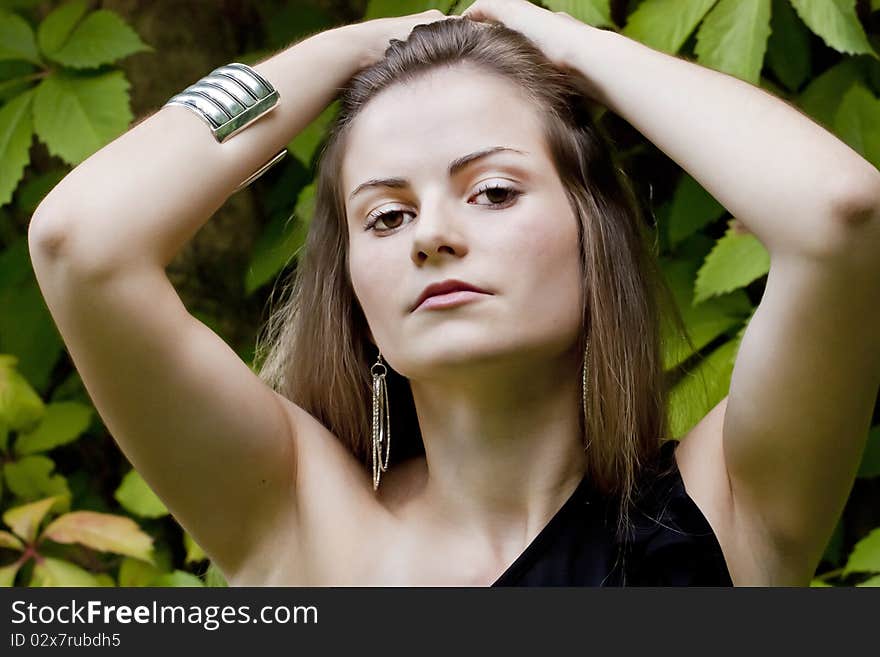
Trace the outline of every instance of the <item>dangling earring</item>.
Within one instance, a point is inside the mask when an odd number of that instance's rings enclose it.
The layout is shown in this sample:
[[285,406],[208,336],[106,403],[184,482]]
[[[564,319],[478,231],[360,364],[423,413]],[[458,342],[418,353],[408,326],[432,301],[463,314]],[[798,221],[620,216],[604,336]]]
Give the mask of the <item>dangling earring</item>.
[[[586,431],[590,428],[587,422],[588,415],[587,410],[587,396],[589,390],[587,376],[587,370],[591,367],[590,360],[590,340],[589,335],[586,338],[586,345],[584,355],[584,360],[582,378],[582,386],[583,408],[585,427]],[[585,452],[589,448],[592,442],[592,437],[591,437],[585,448]]]
[[[390,413],[386,381],[387,369],[382,361],[382,357],[380,352],[377,362],[371,368],[371,373],[373,377],[372,396],[372,448],[373,470],[373,486],[375,492],[378,488],[382,472],[387,471],[390,448]],[[382,457],[382,447],[383,441],[385,446],[384,464]],[[384,410],[384,423],[381,417]]]

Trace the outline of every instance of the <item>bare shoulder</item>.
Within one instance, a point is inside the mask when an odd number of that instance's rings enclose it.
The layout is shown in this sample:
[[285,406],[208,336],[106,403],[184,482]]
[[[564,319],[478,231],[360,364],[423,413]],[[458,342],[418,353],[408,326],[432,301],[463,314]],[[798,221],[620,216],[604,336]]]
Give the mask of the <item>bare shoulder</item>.
[[807,586],[813,574],[806,571],[797,555],[787,554],[770,540],[769,533],[762,528],[756,516],[737,505],[731,486],[723,449],[722,430],[727,400],[726,396],[696,425],[680,439],[675,455],[685,488],[712,527],[724,554],[733,583],[737,586]]
[[342,442],[311,414],[275,392],[283,406],[295,440],[296,478],[288,510],[279,515],[275,525],[265,528],[261,535],[265,539],[253,547],[246,564],[230,583],[237,586],[313,586],[340,585],[351,580],[372,552],[370,546],[375,530],[381,526],[386,515],[372,484],[371,477]]

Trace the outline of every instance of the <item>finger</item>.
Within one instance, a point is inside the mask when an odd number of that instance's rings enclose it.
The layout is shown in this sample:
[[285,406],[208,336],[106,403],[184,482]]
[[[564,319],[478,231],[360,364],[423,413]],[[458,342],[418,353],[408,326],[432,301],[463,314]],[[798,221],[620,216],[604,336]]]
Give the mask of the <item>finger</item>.
[[494,15],[489,11],[486,3],[478,0],[461,13],[462,17],[467,17],[477,21],[494,19]]

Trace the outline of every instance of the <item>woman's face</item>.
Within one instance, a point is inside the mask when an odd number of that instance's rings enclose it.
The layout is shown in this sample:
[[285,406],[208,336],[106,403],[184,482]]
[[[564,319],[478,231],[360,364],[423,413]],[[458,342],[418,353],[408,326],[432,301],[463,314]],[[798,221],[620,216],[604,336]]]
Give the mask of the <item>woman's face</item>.
[[[412,82],[387,88],[369,102],[353,123],[341,171],[349,235],[351,281],[375,341],[389,365],[407,378],[424,377],[447,369],[519,359],[524,366],[570,351],[582,330],[581,301],[582,272],[576,219],[550,158],[533,105],[510,82],[461,64],[455,68],[436,70]],[[492,293],[455,307],[411,309],[426,286],[452,278],[467,282]],[[507,149],[473,159],[449,172],[452,161],[496,146]],[[366,182],[391,178],[397,182],[363,186]]]

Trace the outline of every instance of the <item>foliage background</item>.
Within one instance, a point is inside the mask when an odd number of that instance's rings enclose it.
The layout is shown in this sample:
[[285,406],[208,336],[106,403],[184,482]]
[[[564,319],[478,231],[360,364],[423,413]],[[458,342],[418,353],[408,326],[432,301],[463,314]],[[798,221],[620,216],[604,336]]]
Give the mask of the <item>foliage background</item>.
[[[41,296],[29,262],[26,240],[29,218],[45,194],[79,162],[158,109],[173,95],[220,65],[234,60],[252,64],[304,37],[330,27],[381,16],[411,14],[431,8],[458,14],[470,3],[451,0],[174,1],[118,0],[0,0],[0,462],[0,513],[0,584],[7,586],[96,585],[223,586],[223,578],[122,455],[91,404]],[[876,166],[880,164],[880,0],[544,0],[544,6],[757,84],[793,105],[839,137]],[[673,437],[679,437],[726,395],[739,338],[763,292],[770,259],[761,244],[687,174],[620,117],[601,111],[597,122],[631,175],[656,227],[658,255],[698,351],[670,339],[665,356],[670,379]],[[169,266],[168,275],[189,311],[215,331],[249,364],[275,278],[292,270],[310,220],[314,159],[335,103],[289,144],[289,156],[242,192],[233,195]],[[813,580],[813,586],[880,586],[880,411],[877,404],[860,471],[842,517]]]

